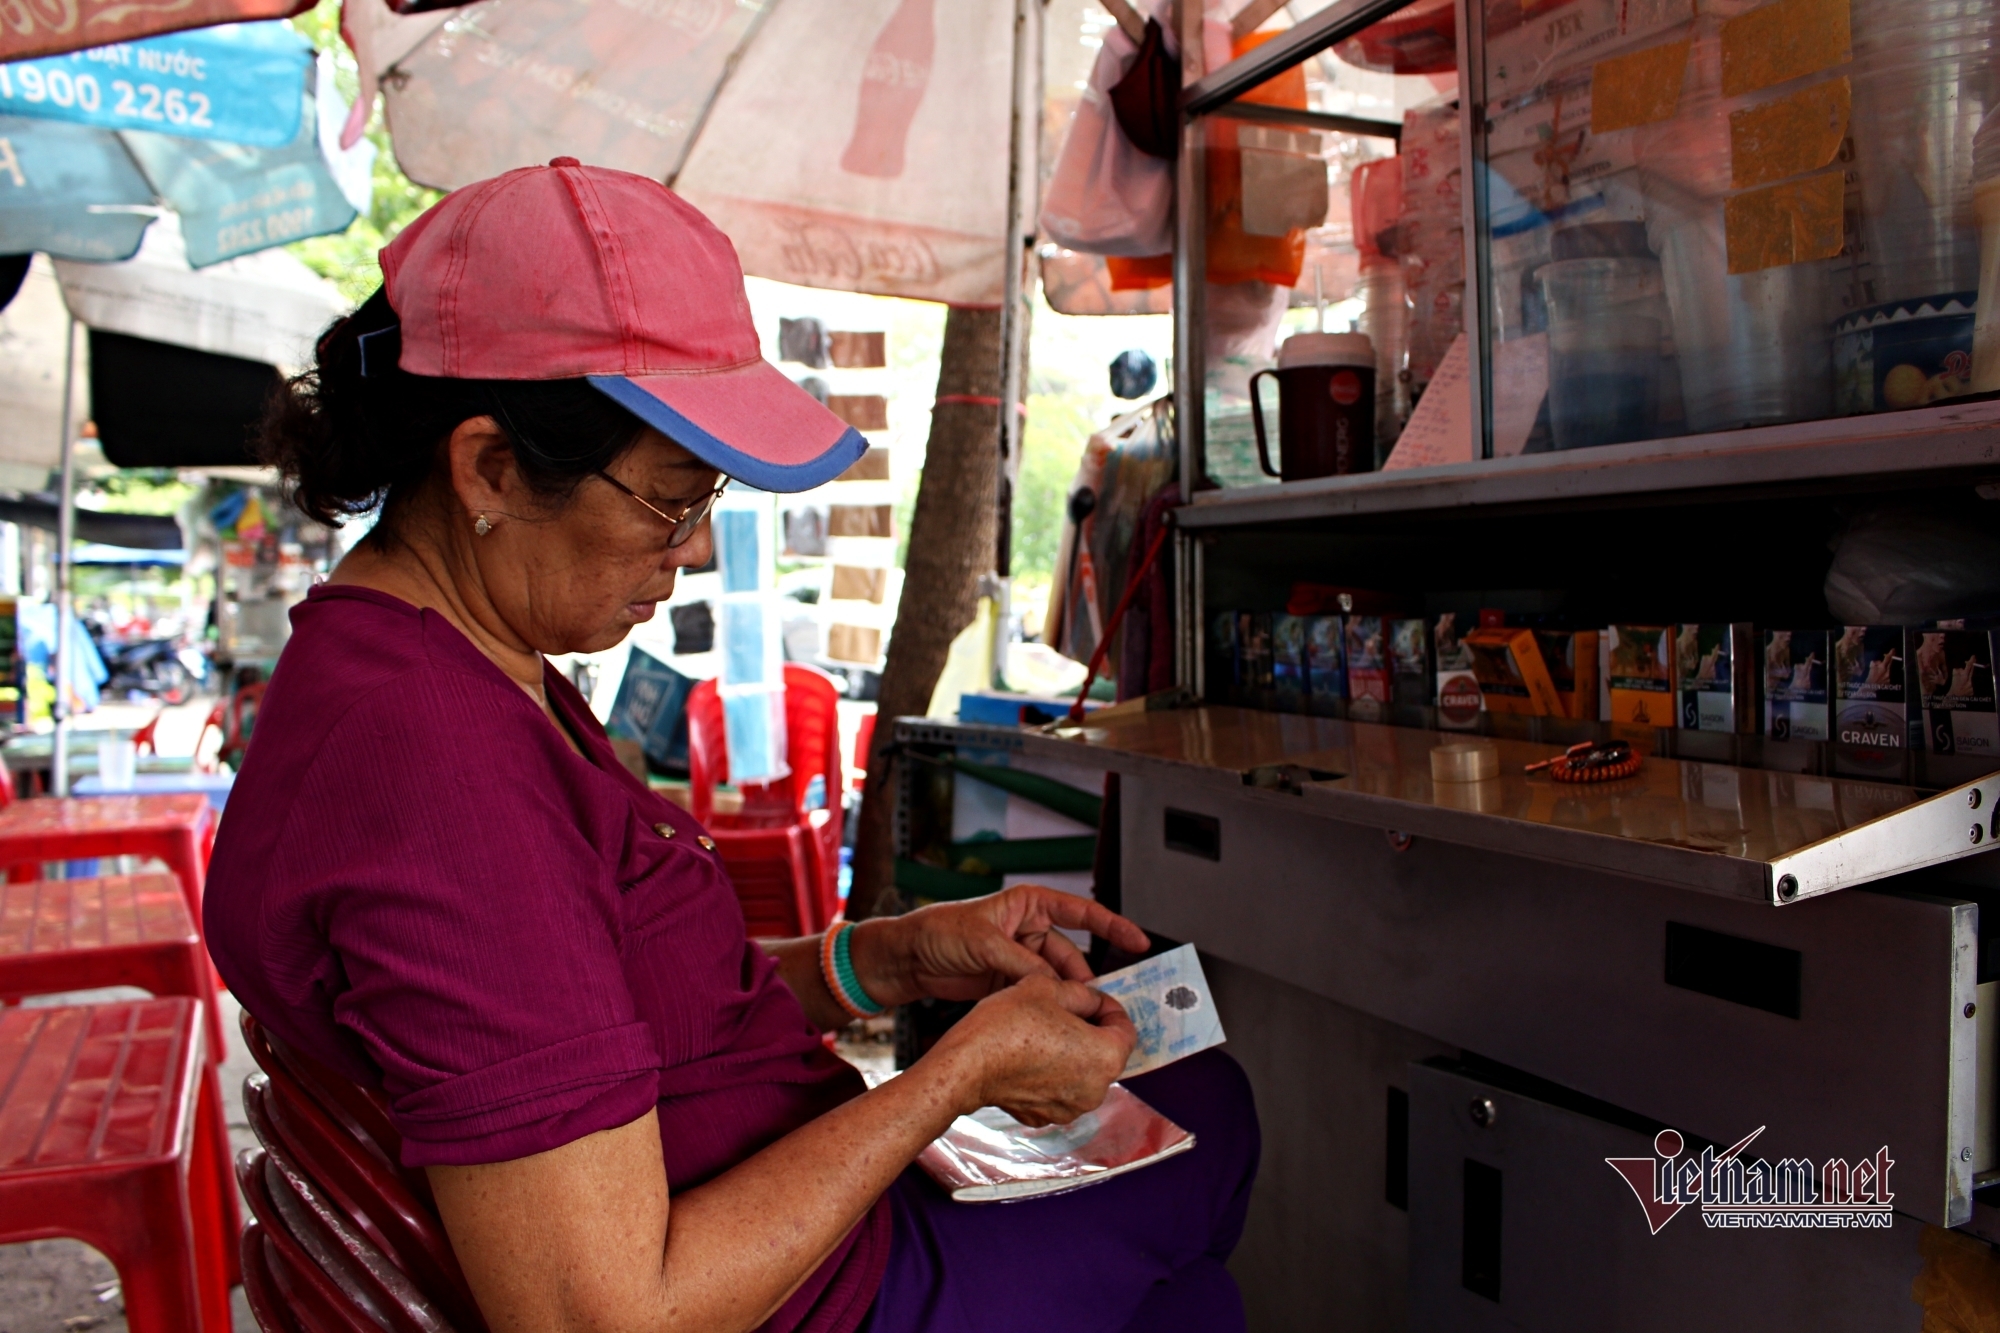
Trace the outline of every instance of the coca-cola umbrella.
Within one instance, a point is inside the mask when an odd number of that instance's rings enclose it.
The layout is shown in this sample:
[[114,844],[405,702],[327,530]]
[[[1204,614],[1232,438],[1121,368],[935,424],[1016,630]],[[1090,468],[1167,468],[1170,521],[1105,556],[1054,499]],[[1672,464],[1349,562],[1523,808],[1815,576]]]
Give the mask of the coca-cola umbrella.
[[343,25],[362,67],[364,97],[379,76],[396,157],[412,180],[445,189],[564,154],[668,182],[728,232],[750,274],[806,285],[966,304],[999,304],[1007,293],[1010,163],[1018,41],[1015,0],[485,0],[446,12],[399,17],[378,0],[349,0]]

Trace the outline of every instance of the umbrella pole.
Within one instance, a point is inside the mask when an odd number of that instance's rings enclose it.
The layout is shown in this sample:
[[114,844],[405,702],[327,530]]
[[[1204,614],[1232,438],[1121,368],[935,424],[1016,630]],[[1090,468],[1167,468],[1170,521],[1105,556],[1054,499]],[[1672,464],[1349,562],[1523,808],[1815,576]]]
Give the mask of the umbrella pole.
[[1020,474],[1024,424],[1022,407],[1025,383],[1032,294],[1028,265],[1034,258],[1040,174],[1043,67],[1042,0],[1015,0],[1010,120],[1010,162],[1007,204],[1008,243],[1003,281],[1002,374],[1000,413],[1000,476],[998,480],[995,569],[997,623],[993,641],[992,681],[1002,687],[1010,617],[1012,496]]
[[74,479],[73,423],[72,416],[75,364],[76,321],[73,315],[68,318],[61,416],[60,477],[58,500],[58,533],[55,589],[56,631],[51,663],[55,694],[52,710],[53,724],[51,790],[56,797],[69,795],[68,734],[69,706],[66,684],[74,669],[71,640],[74,630],[74,611],[71,588],[71,564],[74,533],[73,499]]

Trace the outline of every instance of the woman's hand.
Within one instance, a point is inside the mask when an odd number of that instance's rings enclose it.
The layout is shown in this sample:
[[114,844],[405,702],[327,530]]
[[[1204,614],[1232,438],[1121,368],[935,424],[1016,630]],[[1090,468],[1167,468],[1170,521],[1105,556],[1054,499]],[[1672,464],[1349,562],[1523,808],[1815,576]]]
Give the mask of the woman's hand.
[[899,917],[868,920],[853,931],[850,947],[858,978],[870,997],[887,1008],[926,997],[974,1001],[1032,976],[1080,983],[1093,976],[1081,952],[1057,927],[1087,931],[1134,953],[1148,947],[1148,938],[1135,924],[1091,900],[1039,886],[1021,885],[975,900],[930,905]]
[[940,1039],[916,1066],[941,1065],[960,1074],[952,1083],[961,1090],[960,1113],[996,1105],[1026,1125],[1066,1124],[1099,1106],[1127,1062],[1138,1034],[1119,1002],[1076,981],[1032,976],[986,997]]

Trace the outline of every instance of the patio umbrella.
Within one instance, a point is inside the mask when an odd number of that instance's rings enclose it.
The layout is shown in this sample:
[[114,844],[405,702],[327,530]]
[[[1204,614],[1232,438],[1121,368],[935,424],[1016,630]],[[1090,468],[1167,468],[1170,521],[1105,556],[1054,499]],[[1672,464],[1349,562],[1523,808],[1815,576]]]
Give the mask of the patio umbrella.
[[[396,17],[378,0],[349,0],[343,24],[369,83],[380,77],[397,160],[412,180],[447,189],[564,154],[668,182],[730,234],[750,274],[806,285],[974,305],[998,305],[1008,294],[1010,147],[1016,103],[1017,35],[1037,32],[1038,4],[1021,26],[1013,0],[682,0],[486,0],[441,14]],[[1038,78],[1023,78],[1024,89],[1039,99]]]
[[316,0],[15,0],[4,8],[4,20],[0,20],[0,63],[134,41],[153,35],[241,21],[284,18],[310,10]]

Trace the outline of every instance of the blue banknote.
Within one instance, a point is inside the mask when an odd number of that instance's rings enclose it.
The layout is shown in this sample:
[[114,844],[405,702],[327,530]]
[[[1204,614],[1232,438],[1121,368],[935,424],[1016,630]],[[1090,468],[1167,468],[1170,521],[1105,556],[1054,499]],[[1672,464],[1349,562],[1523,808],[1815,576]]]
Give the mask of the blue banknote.
[[1121,1077],[1129,1077],[1155,1069],[1225,1041],[1225,1036],[1194,945],[1183,946],[1097,978],[1092,987],[1121,1002],[1137,1030],[1139,1037]]

